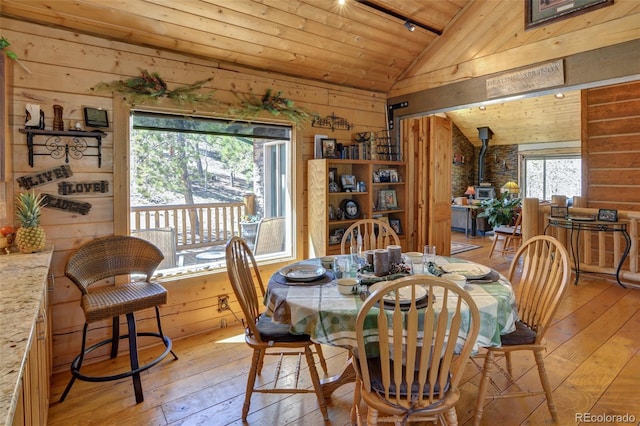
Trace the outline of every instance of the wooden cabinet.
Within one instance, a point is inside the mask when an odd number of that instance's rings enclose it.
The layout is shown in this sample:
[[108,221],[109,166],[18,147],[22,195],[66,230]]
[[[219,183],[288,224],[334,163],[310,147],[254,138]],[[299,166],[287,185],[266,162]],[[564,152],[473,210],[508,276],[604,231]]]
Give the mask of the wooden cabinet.
[[[407,224],[406,205],[407,201],[406,180],[406,163],[395,161],[317,159],[308,161],[308,207],[309,253],[310,257],[339,254],[341,233],[360,218],[380,218],[391,221],[392,226],[399,225],[401,243],[405,249],[404,228]],[[359,209],[357,217],[350,217],[354,203]],[[354,189],[347,189],[352,185]]]
[[48,411],[50,398],[50,379],[52,367],[52,354],[51,321],[49,314],[49,287],[44,288],[38,314],[31,338],[31,344],[28,351],[21,381],[21,388],[18,392],[18,400],[12,423],[14,426],[39,425],[47,424]]

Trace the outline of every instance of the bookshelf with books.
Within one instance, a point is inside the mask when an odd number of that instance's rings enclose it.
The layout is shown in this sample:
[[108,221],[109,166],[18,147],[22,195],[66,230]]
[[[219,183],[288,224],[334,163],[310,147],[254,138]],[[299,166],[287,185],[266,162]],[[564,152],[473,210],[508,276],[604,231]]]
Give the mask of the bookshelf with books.
[[310,257],[340,254],[340,244],[342,233],[352,224],[362,218],[375,218],[387,221],[397,230],[403,246],[405,240],[403,232],[406,226],[406,163],[401,161],[326,159],[308,160],[308,213],[309,253]]

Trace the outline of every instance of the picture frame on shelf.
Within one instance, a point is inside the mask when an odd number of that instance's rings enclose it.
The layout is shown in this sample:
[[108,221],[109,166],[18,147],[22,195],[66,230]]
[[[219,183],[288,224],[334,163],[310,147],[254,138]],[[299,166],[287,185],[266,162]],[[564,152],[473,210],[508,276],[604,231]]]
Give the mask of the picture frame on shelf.
[[379,216],[374,218],[380,221],[389,225],[390,224],[388,216]]
[[328,175],[328,189],[330,193],[335,193],[340,192],[340,188],[338,184],[338,175],[337,168],[329,168]]
[[337,154],[336,147],[337,142],[336,139],[323,139],[321,140],[322,146],[322,158],[336,158]]
[[380,183],[380,177],[378,172],[376,171],[374,171],[373,174],[373,182],[376,183]]
[[568,215],[568,207],[555,206],[551,206],[551,211],[550,216],[553,218],[566,218]]
[[399,182],[399,178],[398,171],[395,169],[388,169],[389,181],[390,182],[395,183]]
[[108,111],[100,108],[83,107],[85,125],[86,127],[101,128],[109,128]]
[[328,138],[328,135],[321,135],[317,134],[315,135],[314,136],[314,157],[315,159],[319,159],[323,158],[322,144],[322,140]]
[[340,244],[341,241],[345,231],[345,229],[341,228],[339,228],[334,230],[332,234],[329,236],[329,240],[330,244]]
[[393,210],[398,208],[396,192],[393,188],[392,190],[380,190],[378,197],[378,210]]
[[599,209],[597,217],[598,221],[611,222],[616,222],[618,221],[617,214],[617,210],[611,209]]
[[402,230],[401,223],[400,219],[389,219],[389,223],[391,228],[399,235],[402,234]]
[[337,180],[338,173],[337,172],[337,168],[329,168],[328,175],[329,182],[336,182]]
[[390,182],[390,180],[389,169],[380,169],[379,171],[378,169],[379,178],[379,182],[383,183]]
[[354,175],[348,175],[344,174],[342,175],[341,176],[341,182],[343,191],[347,192],[351,192],[355,190],[356,186],[356,179]]

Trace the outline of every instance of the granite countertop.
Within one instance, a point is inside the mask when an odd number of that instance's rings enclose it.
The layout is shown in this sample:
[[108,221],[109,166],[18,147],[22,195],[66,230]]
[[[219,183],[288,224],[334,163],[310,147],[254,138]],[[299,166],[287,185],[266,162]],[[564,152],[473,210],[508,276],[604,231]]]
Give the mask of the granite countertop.
[[18,391],[27,355],[32,339],[44,288],[47,284],[48,273],[53,252],[53,247],[49,247],[41,252],[30,254],[13,253],[0,255],[0,354],[0,421],[0,425],[11,425],[15,411],[18,398]]

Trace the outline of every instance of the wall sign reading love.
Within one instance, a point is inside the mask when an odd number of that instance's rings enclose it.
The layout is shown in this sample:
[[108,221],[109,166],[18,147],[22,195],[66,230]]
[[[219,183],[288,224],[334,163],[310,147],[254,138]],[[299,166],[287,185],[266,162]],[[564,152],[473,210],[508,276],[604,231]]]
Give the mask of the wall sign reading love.
[[58,183],[58,194],[63,195],[70,195],[92,193],[107,193],[109,190],[109,186],[108,181],[102,180],[101,181],[81,182],[70,182],[64,181]]

